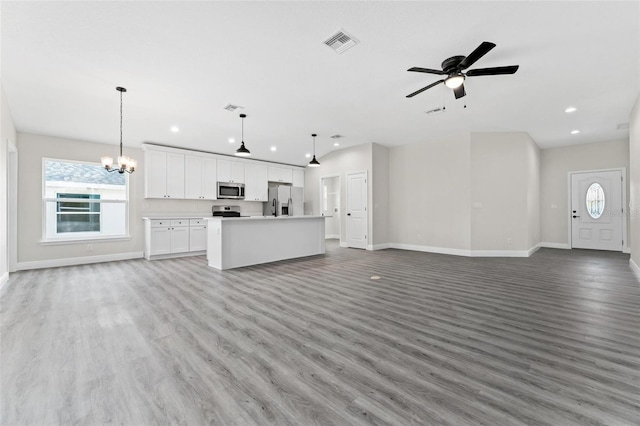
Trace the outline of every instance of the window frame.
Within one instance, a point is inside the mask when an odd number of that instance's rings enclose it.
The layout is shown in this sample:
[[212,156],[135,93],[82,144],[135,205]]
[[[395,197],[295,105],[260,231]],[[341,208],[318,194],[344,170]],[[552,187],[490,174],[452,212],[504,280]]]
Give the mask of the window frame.
[[[98,199],[74,198],[46,197],[46,162],[51,161],[67,163],[72,163],[102,167],[101,163],[96,162],[64,159],[58,158],[42,157],[41,171],[42,199],[41,228],[41,244],[55,244],[78,243],[86,242],[90,241],[127,240],[131,239],[129,226],[130,218],[130,198],[129,177],[127,173],[124,174],[125,182],[125,200],[120,200]],[[102,230],[102,204],[124,204],[124,227],[125,229],[123,234],[101,235],[100,232],[82,232],[58,233],[56,228],[55,237],[47,236],[47,203],[52,202],[58,203],[63,202],[97,203],[101,204],[100,211],[100,226]],[[69,188],[68,193],[73,193],[73,188]],[[56,220],[59,213],[56,207]]]

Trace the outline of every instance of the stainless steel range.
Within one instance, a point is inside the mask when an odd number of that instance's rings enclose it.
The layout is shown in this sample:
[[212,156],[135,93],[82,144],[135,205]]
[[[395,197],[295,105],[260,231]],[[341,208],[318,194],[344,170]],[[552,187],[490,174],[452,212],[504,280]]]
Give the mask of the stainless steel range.
[[212,216],[217,217],[240,217],[240,206],[212,206]]

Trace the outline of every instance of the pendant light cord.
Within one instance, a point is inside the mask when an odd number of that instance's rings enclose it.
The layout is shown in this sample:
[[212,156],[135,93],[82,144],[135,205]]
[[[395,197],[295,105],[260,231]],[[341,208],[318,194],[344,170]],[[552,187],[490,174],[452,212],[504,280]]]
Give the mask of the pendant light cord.
[[123,110],[122,91],[120,91],[120,155],[122,158],[123,144]]
[[241,142],[244,143],[244,117],[241,117],[242,121],[241,122]]

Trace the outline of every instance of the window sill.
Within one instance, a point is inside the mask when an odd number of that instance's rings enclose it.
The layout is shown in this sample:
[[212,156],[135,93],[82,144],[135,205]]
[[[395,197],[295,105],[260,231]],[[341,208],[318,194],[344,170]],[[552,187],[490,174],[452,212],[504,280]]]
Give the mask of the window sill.
[[38,242],[42,245],[54,245],[75,244],[91,242],[107,242],[124,241],[131,240],[132,237],[129,235],[122,235],[118,236],[108,236],[98,237],[94,236],[90,237],[66,238],[53,238],[43,239]]

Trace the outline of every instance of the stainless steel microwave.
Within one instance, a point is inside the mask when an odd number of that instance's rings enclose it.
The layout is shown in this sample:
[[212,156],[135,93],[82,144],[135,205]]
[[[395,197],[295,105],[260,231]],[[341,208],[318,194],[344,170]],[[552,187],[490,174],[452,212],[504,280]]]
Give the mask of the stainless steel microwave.
[[217,199],[245,199],[245,186],[243,183],[225,182],[217,182]]

